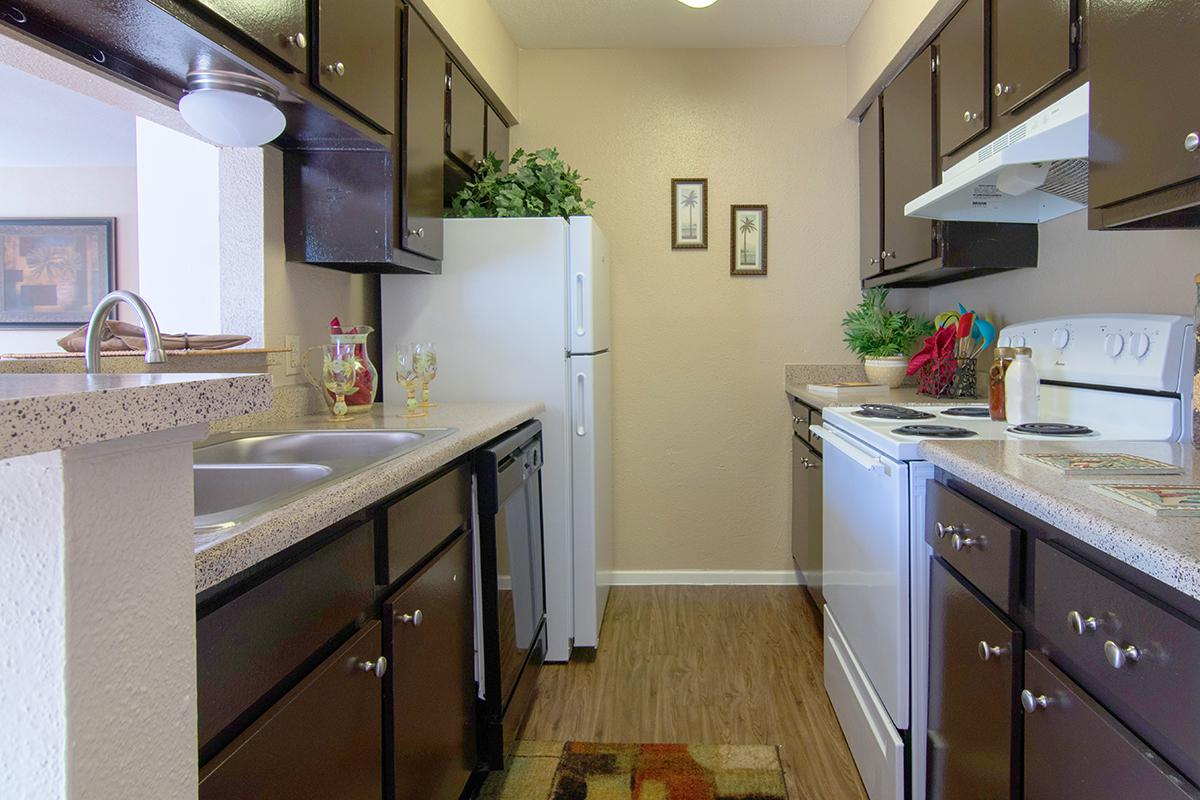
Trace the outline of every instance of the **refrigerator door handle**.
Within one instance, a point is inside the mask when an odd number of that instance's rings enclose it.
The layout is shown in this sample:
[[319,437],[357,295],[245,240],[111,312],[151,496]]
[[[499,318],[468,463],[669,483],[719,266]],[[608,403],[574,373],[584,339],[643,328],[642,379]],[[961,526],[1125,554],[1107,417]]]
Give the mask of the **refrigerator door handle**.
[[585,334],[584,315],[584,311],[586,303],[585,284],[585,277],[583,273],[576,273],[575,277],[576,285],[577,310],[575,318],[576,324],[575,335],[581,337]]
[[578,395],[576,406],[576,435],[582,437],[587,435],[587,428],[585,423],[586,407],[586,378],[584,373],[581,372],[576,375],[576,384]]

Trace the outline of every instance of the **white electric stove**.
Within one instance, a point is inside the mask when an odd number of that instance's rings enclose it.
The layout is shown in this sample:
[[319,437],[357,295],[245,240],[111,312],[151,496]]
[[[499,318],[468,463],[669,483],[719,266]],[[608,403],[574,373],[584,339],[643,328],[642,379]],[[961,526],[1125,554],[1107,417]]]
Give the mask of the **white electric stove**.
[[871,800],[898,800],[925,797],[928,586],[929,549],[923,541],[925,482],[933,476],[933,466],[921,459],[918,446],[925,440],[967,441],[1017,439],[1044,441],[1049,449],[1062,442],[1130,440],[1164,442],[1164,458],[1170,458],[1170,442],[1191,441],[1191,400],[1196,338],[1191,318],[1162,315],[1122,314],[1063,317],[1008,326],[1000,332],[1000,346],[1029,346],[1041,381],[1038,423],[1024,427],[991,420],[985,402],[974,400],[947,401],[936,405],[850,405],[825,408],[823,425],[811,429],[824,440],[823,571],[825,606],[825,684]]

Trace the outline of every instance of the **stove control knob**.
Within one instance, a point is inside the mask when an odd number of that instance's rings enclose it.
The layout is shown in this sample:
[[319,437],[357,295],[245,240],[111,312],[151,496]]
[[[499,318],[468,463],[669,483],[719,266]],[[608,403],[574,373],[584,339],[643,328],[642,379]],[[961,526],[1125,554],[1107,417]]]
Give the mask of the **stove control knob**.
[[1066,348],[1070,340],[1070,330],[1063,328],[1057,328],[1052,335],[1052,340],[1056,349],[1061,350]]
[[1123,351],[1125,344],[1125,339],[1121,334],[1115,333],[1111,333],[1106,336],[1104,345],[1106,354],[1111,357],[1116,358]]
[[1148,335],[1144,333],[1136,333],[1131,336],[1129,342],[1131,354],[1137,359],[1142,359],[1148,354],[1150,347],[1150,339]]
[[1026,340],[1024,336],[1020,335],[1016,335],[1011,338],[1011,347],[1026,347]]
[[997,347],[1011,347],[1011,338],[1008,336],[1002,336],[998,338]]

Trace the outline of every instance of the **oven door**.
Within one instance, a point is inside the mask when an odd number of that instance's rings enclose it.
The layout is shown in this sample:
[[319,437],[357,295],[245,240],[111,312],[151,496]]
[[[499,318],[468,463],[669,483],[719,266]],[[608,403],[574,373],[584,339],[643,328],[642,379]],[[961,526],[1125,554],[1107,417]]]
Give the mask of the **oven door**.
[[909,727],[909,578],[909,465],[886,458],[847,434],[823,424],[811,429],[824,440],[823,531],[823,569],[825,602],[844,639],[896,728],[905,729]]

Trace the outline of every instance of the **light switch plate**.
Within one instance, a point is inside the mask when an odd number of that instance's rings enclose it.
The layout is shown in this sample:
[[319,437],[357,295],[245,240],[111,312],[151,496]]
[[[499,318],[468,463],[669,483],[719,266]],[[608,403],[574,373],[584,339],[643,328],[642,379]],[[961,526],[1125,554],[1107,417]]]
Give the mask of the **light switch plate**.
[[284,345],[289,351],[286,357],[286,375],[290,376],[298,374],[300,370],[300,337],[297,335],[286,335],[284,338]]

